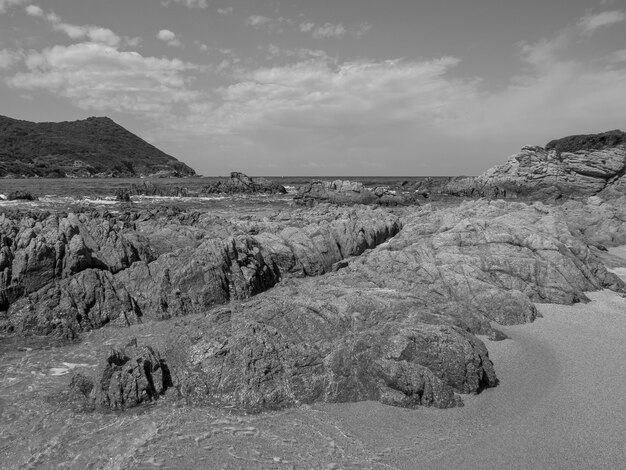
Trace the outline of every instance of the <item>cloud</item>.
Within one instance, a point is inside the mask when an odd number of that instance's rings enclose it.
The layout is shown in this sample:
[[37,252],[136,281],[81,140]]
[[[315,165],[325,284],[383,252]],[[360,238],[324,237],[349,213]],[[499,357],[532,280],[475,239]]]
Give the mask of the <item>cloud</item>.
[[23,59],[23,53],[20,51],[13,51],[5,49],[0,49],[0,69],[10,69],[17,64]]
[[162,0],[161,2],[163,6],[168,6],[172,3],[179,3],[184,5],[190,8],[207,8],[208,6],[207,0]]
[[233,8],[232,6],[230,7],[222,8],[218,8],[217,11],[220,15],[227,15],[232,13],[233,12]]
[[25,9],[28,15],[38,17],[42,17],[44,16],[44,12],[39,6],[33,5],[28,5]]
[[315,23],[311,22],[302,22],[304,23],[300,23],[299,27],[301,32],[311,32],[315,27]]
[[337,38],[341,37],[346,34],[347,30],[341,23],[337,24],[333,24],[328,22],[316,28],[312,32],[313,37],[317,39],[330,38],[332,37]]
[[612,11],[607,11],[596,14],[588,14],[579,20],[577,24],[580,27],[584,34],[590,35],[598,29],[602,27],[612,25],[626,20],[626,14],[617,10]]
[[609,55],[608,60],[609,62],[614,64],[618,64],[623,62],[626,63],[626,49],[620,49],[622,50],[615,51]]
[[[472,174],[501,162],[518,148],[510,148],[512,140],[523,144],[542,144],[554,138],[575,133],[597,132],[618,127],[623,123],[626,94],[626,56],[622,50],[586,61],[578,58],[577,50],[583,41],[592,41],[581,20],[556,32],[553,37],[519,45],[519,72],[511,76],[508,84],[500,89],[491,89],[478,78],[454,77],[458,58],[442,57],[429,60],[343,61],[328,56],[298,55],[298,49],[289,49],[273,44],[266,48],[269,57],[296,60],[293,64],[254,68],[238,67],[232,83],[219,89],[213,99],[190,103],[188,113],[171,123],[177,135],[212,136],[214,146],[234,168],[248,168],[259,173],[284,172],[311,174],[347,173],[384,173],[389,168],[421,174]],[[297,26],[310,34],[320,25],[302,27]]]
[[[63,22],[60,17],[53,12],[45,13],[41,8],[35,5],[27,5],[26,10],[27,14],[34,17],[38,17],[42,18],[52,26],[53,30],[64,33],[72,39],[86,39],[90,41],[102,43],[111,46],[116,46],[121,43],[121,38],[110,29],[91,25],[76,25]],[[130,38],[129,42],[134,42]]]
[[181,46],[181,42],[177,37],[175,33],[167,29],[163,29],[158,32],[157,37],[171,46],[177,47]]
[[0,14],[6,13],[9,7],[16,6],[26,3],[31,0],[0,0]]
[[264,25],[266,25],[272,22],[272,19],[268,17],[260,15],[250,15],[246,20],[246,24],[250,26],[256,27],[260,27]]
[[526,66],[524,73],[512,77],[508,86],[503,90],[492,92],[476,89],[471,98],[458,106],[460,115],[450,121],[449,128],[466,138],[485,138],[494,139],[504,129],[514,129],[518,136],[528,136],[528,143],[542,143],[537,136],[558,136],[575,133],[613,129],[623,123],[623,104],[626,100],[626,53],[622,50],[614,51],[603,57],[595,57],[591,62],[578,59],[574,46],[583,41],[591,41],[590,33],[603,26],[615,23],[618,15],[611,15],[612,21],[601,15],[586,15],[575,24],[558,31],[553,38],[541,39],[533,44],[520,44],[520,57]]
[[31,51],[26,58],[27,71],[18,73],[7,80],[8,85],[16,89],[31,90],[42,89],[64,97],[80,108],[104,111],[109,110],[159,117],[170,112],[176,104],[189,102],[198,99],[198,93],[189,90],[187,72],[198,69],[194,65],[175,59],[145,57],[136,52],[125,52],[101,43],[81,43],[68,46],[55,46],[39,52]]
[[304,33],[311,33],[315,39],[339,38],[349,34],[359,38],[366,34],[371,28],[371,24],[364,22],[357,27],[347,27],[340,23],[335,24],[328,22],[321,25],[308,21],[299,23],[299,30]]

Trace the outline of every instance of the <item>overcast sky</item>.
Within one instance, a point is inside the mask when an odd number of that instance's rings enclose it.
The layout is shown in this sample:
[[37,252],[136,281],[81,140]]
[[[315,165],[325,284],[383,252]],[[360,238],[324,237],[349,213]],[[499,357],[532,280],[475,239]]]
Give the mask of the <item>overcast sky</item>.
[[223,175],[235,169],[253,175],[473,175],[503,161],[525,144],[540,144],[566,135],[626,128],[626,0],[14,0],[0,0],[0,115],[35,121],[73,120],[105,115],[206,175]]

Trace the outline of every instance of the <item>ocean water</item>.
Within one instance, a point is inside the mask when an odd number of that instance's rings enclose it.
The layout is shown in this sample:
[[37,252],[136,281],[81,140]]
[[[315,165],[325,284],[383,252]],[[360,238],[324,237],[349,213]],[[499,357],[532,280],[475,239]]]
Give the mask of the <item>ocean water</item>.
[[[116,191],[147,182],[164,188],[187,188],[191,193],[198,192],[207,185],[215,183],[227,177],[193,177],[191,178],[122,178],[116,179],[81,178],[73,179],[68,178],[52,179],[37,178],[21,179],[0,179],[0,211],[13,209],[62,210],[72,210],[90,208],[115,212],[123,208],[123,204],[115,199]],[[245,207],[270,206],[279,207],[291,203],[293,195],[301,185],[318,180],[332,181],[338,179],[362,182],[367,187],[396,186],[403,182],[416,183],[427,177],[386,176],[382,177],[374,176],[365,177],[345,176],[312,177],[308,176],[263,177],[281,184],[289,191],[287,195],[234,195],[230,196],[212,195],[205,197],[181,197],[135,196],[131,198],[133,206],[142,208],[155,206],[172,205],[183,208],[194,209],[229,210]],[[6,201],[6,195],[18,190],[26,191],[38,197],[39,201]]]

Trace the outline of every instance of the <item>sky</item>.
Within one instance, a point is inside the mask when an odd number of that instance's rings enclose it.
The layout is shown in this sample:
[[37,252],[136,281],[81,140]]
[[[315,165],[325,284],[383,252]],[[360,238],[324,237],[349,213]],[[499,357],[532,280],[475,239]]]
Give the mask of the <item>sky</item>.
[[525,145],[545,145],[548,141],[568,135],[626,128],[626,0],[56,0],[0,0],[0,115],[33,121],[64,121],[104,115],[208,177],[241,171],[250,175],[365,176],[475,175],[505,160]]

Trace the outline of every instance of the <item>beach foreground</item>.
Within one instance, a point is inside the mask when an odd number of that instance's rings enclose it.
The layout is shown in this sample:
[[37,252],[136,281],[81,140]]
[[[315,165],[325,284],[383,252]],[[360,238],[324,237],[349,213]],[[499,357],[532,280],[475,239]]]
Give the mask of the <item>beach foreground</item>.
[[[537,304],[542,317],[531,324],[501,327],[511,338],[503,342],[485,341],[500,378],[500,385],[474,396],[464,396],[465,407],[446,410],[427,408],[411,410],[387,406],[372,401],[346,404],[321,404],[259,415],[240,415],[221,410],[173,405],[163,402],[137,413],[71,415],[67,412],[51,412],[29,422],[27,410],[2,409],[3,422],[15,416],[12,428],[2,428],[3,468],[299,468],[618,468],[626,459],[623,443],[626,437],[626,403],[621,399],[626,383],[622,365],[626,352],[626,299],[611,291],[589,293],[590,303],[571,306]],[[92,342],[88,340],[73,351],[77,362]],[[33,390],[23,404],[34,403],[44,390]],[[12,435],[21,438],[8,447]],[[102,445],[94,448],[94,439]],[[102,335],[107,329],[93,333]],[[22,429],[27,423],[31,430]]]

